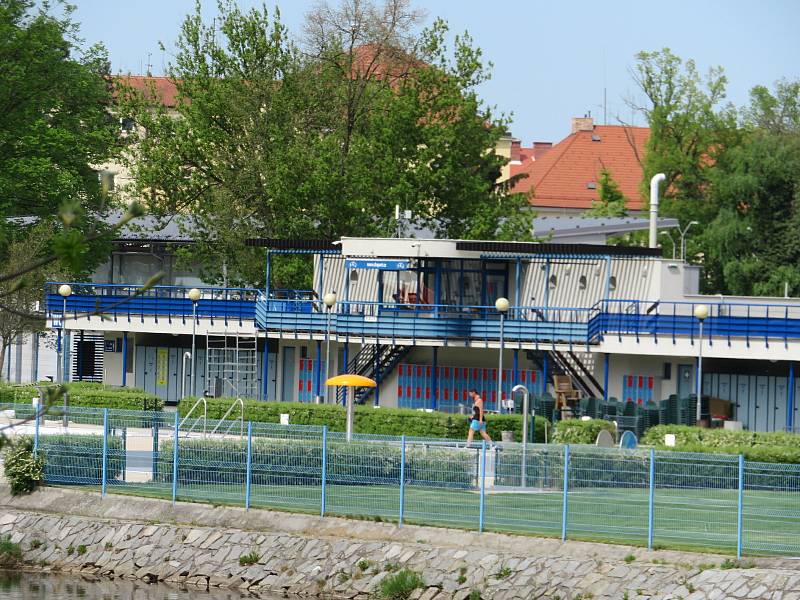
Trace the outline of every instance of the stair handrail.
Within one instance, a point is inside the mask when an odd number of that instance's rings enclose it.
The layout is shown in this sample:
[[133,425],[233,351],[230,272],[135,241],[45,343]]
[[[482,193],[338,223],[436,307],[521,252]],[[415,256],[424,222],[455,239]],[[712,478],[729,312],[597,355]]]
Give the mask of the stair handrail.
[[[180,431],[183,425],[201,403],[203,404],[203,414],[202,418],[203,422],[203,436],[206,437],[207,415],[207,402],[204,397],[200,397],[188,412],[178,426],[178,430]],[[192,433],[200,420],[198,417],[186,433],[187,436]]]
[[[241,411],[239,420],[240,424],[240,439],[244,434],[244,429],[243,425],[244,419],[244,404],[242,398],[236,398],[228,409],[217,423],[217,424],[212,430],[209,435],[214,435],[219,429],[236,406],[240,406]],[[231,429],[235,424],[237,420],[234,419],[222,435],[228,435]]]

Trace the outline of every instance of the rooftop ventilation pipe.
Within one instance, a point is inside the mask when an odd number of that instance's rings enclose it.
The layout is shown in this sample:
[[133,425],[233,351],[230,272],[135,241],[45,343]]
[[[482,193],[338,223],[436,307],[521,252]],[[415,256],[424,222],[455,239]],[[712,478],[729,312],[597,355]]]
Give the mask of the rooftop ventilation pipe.
[[664,181],[666,177],[664,173],[658,173],[651,178],[650,183],[650,212],[649,235],[649,248],[657,248],[657,226],[659,195],[659,186],[660,182]]

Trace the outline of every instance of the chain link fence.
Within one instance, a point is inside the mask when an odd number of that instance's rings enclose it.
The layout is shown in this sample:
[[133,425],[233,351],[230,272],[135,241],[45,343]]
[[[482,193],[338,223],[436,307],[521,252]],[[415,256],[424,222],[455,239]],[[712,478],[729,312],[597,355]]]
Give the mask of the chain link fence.
[[54,409],[37,419],[31,405],[0,405],[11,435],[32,435],[36,452],[45,456],[45,477],[48,484],[85,486],[111,492],[208,503],[238,505],[376,520],[639,545],[654,548],[696,549],[751,555],[800,556],[800,465],[747,462],[738,456],[572,446],[509,443],[492,446],[481,443],[468,448],[463,440],[427,439],[355,434],[349,443],[344,434],[321,427],[256,423],[180,420],[172,413],[83,408]]

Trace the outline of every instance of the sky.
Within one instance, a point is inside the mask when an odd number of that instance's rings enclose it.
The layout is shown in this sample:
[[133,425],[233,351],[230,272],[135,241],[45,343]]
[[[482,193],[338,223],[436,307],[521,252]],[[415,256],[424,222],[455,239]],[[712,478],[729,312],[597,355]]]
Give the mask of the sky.
[[[570,118],[591,113],[597,124],[625,122],[644,126],[642,116],[633,115],[625,100],[642,100],[631,78],[636,52],[669,47],[678,57],[694,59],[703,74],[712,66],[723,66],[729,81],[727,98],[737,106],[746,105],[750,88],[760,83],[771,87],[777,79],[800,79],[800,36],[795,28],[800,20],[800,0],[672,0],[665,2],[622,0],[592,1],[566,0],[419,0],[414,5],[427,11],[427,22],[438,16],[447,20],[453,33],[468,31],[487,59],[493,63],[492,78],[478,89],[485,103],[512,117],[511,133],[528,146],[533,141],[558,141],[570,133]],[[87,43],[102,42],[108,47],[114,73],[144,73],[149,63],[152,74],[163,74],[174,55],[174,45],[184,16],[193,10],[195,0],[72,0],[77,5],[76,18]],[[299,37],[305,13],[316,4],[316,0],[279,0],[283,23]],[[210,21],[216,13],[216,0],[202,0],[204,17]],[[263,3],[259,0],[237,0],[243,8]],[[271,10],[274,0],[265,2]]]

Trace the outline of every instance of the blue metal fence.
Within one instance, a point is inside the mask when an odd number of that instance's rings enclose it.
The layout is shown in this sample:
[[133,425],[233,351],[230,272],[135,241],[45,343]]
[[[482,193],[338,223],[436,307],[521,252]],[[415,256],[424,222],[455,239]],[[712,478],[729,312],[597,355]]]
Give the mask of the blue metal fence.
[[[352,441],[323,427],[249,423],[245,435],[202,435],[168,414],[73,407],[67,414],[67,428],[62,413],[48,414],[27,429],[35,438],[35,451],[44,455],[46,483],[99,487],[108,491],[204,502],[383,519],[391,521],[521,533],[661,547],[687,547],[742,554],[800,555],[800,465],[747,462],[740,456],[531,444],[523,452],[520,444],[466,447],[463,441],[354,434]],[[19,419],[32,418],[32,408],[25,405],[3,405]]]

